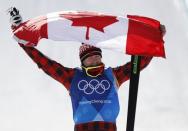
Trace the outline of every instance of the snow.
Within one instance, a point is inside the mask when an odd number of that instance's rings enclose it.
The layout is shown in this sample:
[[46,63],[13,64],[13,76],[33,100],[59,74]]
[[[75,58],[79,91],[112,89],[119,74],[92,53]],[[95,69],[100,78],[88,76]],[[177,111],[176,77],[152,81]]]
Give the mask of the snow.
[[[10,29],[9,18],[5,12],[10,6],[15,6],[20,10],[21,14],[25,20],[47,13],[62,10],[81,10],[96,11],[105,13],[109,13],[117,15],[136,14],[151,17],[160,20],[162,24],[166,25],[167,33],[165,37],[166,59],[158,58],[154,58],[149,66],[141,73],[139,86],[137,110],[135,125],[135,131],[188,131],[188,84],[187,80],[188,64],[187,58],[188,54],[188,25],[188,1],[186,0],[138,0],[110,0],[106,1],[96,0],[71,0],[67,1],[51,0],[43,0],[37,1],[29,0],[25,1],[23,0],[5,1],[1,0],[0,3],[0,58],[1,62],[0,67],[0,130],[3,131],[61,131],[63,130],[72,131],[74,124],[72,118],[72,112],[69,94],[63,86],[45,74],[40,70],[17,44],[12,38]],[[71,67],[80,66],[78,54],[79,43],[66,42],[56,42],[49,40],[42,40],[37,48],[51,58],[61,63],[65,66]],[[123,85],[119,91],[119,95],[121,110],[117,121],[118,131],[125,131],[126,125],[128,90],[129,83],[128,82]],[[129,61],[130,57],[125,55],[105,50],[103,50],[103,60],[107,66],[117,66]]]

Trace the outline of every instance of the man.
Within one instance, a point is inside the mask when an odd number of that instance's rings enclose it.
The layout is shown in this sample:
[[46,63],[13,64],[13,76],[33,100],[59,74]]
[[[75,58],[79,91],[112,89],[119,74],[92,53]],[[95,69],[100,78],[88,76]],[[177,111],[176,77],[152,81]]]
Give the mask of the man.
[[[119,113],[119,109],[118,90],[122,84],[130,78],[131,66],[130,62],[124,65],[114,68],[105,68],[105,65],[102,61],[102,50],[94,46],[82,43],[79,50],[79,54],[81,63],[81,68],[70,68],[66,67],[47,57],[35,48],[33,47],[28,47],[21,44],[20,45],[23,49],[38,66],[41,69],[47,74],[64,85],[64,86],[68,91],[70,95],[72,103],[73,113],[73,117],[75,124],[74,131],[116,131],[116,119]],[[12,8],[10,11],[12,28],[18,27],[22,20],[18,10],[16,8]],[[140,66],[141,70],[148,65],[152,58],[148,56],[142,56]],[[163,27],[162,33],[165,33],[165,29]]]

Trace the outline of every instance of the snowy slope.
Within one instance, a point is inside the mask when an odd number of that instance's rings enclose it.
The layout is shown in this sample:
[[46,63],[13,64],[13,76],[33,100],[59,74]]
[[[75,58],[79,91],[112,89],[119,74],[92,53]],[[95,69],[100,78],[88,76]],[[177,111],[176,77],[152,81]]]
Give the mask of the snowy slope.
[[[167,31],[165,38],[165,44],[167,59],[158,58],[154,58],[150,65],[141,73],[136,119],[135,126],[135,131],[188,131],[188,84],[187,80],[188,66],[188,61],[186,57],[188,56],[188,25],[188,0],[113,0],[104,1],[98,0],[70,0],[66,1],[54,0],[42,0],[38,1],[32,0],[23,0],[5,1],[1,0],[0,3],[0,58],[1,62],[0,67],[0,131],[59,131],[73,131],[72,111],[69,94],[61,84],[52,79],[41,71],[38,68],[27,56],[11,37],[10,26],[8,22],[8,17],[4,11],[11,6],[15,6],[20,9],[21,14],[25,20],[39,15],[61,10],[84,10],[95,11],[120,15],[133,14],[142,15],[155,18],[159,20],[166,25]],[[58,42],[43,40],[37,48],[41,50],[45,54],[51,58],[61,63],[65,66],[74,67],[80,65],[78,54],[79,43]],[[117,121],[118,131],[125,131],[126,125],[127,102],[128,96],[128,82],[121,87],[119,92],[119,96],[121,104],[121,111]],[[103,60],[107,66],[117,66],[129,61],[131,57],[104,50],[103,53]],[[111,55],[109,60],[109,55]]]

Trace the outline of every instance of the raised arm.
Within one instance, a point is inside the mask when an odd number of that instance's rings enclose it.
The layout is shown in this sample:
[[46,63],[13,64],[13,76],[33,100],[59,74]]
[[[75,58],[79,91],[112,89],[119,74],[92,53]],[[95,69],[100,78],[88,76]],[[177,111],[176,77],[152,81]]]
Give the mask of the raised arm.
[[[70,84],[72,80],[75,70],[74,68],[69,68],[65,67],[53,60],[52,60],[40,52],[40,51],[33,47],[26,46],[22,44],[19,44],[28,55],[38,66],[41,69],[47,74],[64,85],[68,91],[70,87]],[[22,18],[19,12],[15,7],[11,7],[8,11],[9,15],[10,13],[10,18],[11,26],[13,30],[19,27],[22,22]],[[33,43],[29,44],[32,45],[32,44]]]
[[37,64],[40,69],[41,69],[47,74],[64,85],[67,90],[69,90],[71,81],[72,81],[73,76],[75,72],[75,68],[69,68],[65,67],[53,60],[52,60],[40,52],[40,51],[33,47],[27,47],[21,44],[20,45],[32,60]]
[[[131,70],[131,62],[129,62],[121,66],[114,68],[113,67],[113,71],[119,85],[119,86],[129,79],[130,78]],[[147,56],[142,56],[141,58],[140,69],[143,70],[150,62],[152,58],[153,57]]]

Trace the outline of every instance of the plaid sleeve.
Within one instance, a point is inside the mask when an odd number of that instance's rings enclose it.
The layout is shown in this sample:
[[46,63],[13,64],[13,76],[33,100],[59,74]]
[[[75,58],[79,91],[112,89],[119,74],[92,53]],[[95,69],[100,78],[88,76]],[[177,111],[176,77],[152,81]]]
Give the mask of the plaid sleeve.
[[39,51],[35,48],[33,47],[27,47],[21,44],[20,45],[24,50],[30,57],[38,66],[41,69],[47,74],[64,85],[67,90],[71,89],[70,88],[70,85],[73,78],[75,72],[75,68],[69,68],[65,67],[53,60],[52,60],[44,55]]
[[[119,87],[122,83],[123,85],[123,82],[127,81],[130,77],[131,71],[131,62],[129,62],[124,65],[114,68],[113,67],[113,71],[119,85]],[[141,57],[140,70],[143,70],[150,62],[152,58],[153,57],[147,56],[143,56]]]

